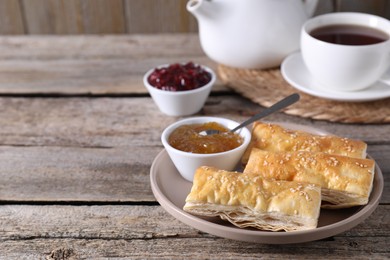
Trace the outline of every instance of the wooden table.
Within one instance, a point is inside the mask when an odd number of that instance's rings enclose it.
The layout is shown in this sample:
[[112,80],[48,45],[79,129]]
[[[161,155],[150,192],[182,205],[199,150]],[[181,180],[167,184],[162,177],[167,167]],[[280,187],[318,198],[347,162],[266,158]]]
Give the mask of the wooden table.
[[[216,64],[203,55],[197,35],[136,35],[132,36],[62,36],[0,37],[0,44],[0,217],[0,259],[94,259],[109,258],[154,259],[205,259],[277,258],[324,259],[360,258],[381,259],[390,257],[390,192],[388,188],[390,180],[390,125],[341,124],[300,118],[279,113],[268,118],[273,121],[291,122],[316,127],[339,135],[365,140],[369,145],[369,151],[384,173],[385,189],[379,206],[369,218],[351,230],[323,240],[300,244],[278,245],[255,244],[225,239],[201,232],[182,223],[171,216],[159,205],[151,191],[149,173],[153,159],[162,149],[160,134],[167,125],[179,119],[161,114],[143,87],[142,76],[145,71],[159,64],[190,60],[216,68]],[[263,108],[234,93],[219,82],[200,114],[225,117],[240,121]]]

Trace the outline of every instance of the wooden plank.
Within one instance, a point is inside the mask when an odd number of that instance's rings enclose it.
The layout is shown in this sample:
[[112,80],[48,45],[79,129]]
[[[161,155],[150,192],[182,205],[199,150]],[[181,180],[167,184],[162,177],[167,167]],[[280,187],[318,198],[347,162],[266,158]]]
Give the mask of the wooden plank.
[[[125,94],[147,94],[147,91],[142,82],[143,75],[151,68],[155,67],[156,63],[161,64],[177,62],[176,60],[161,59],[138,60],[132,59],[116,59],[76,60],[72,61],[66,60],[34,61],[36,60],[24,61],[0,61],[0,93],[7,94],[37,94],[80,95]],[[217,81],[214,90],[227,90],[220,81]],[[207,59],[203,58],[193,58],[192,61],[203,64],[207,63]]]
[[[132,202],[138,201],[154,203],[155,199],[151,191],[149,175],[151,165],[154,158],[162,149],[161,147],[135,146],[106,149],[63,147],[16,147],[0,146],[0,159],[2,163],[0,173],[0,201],[15,202],[25,201],[48,202]],[[382,169],[386,188],[390,183],[390,165],[387,161],[390,155],[389,149],[384,153],[382,147],[373,146],[373,155],[384,156],[383,160],[377,162]],[[384,189],[380,203],[390,203],[390,193],[389,189]]]
[[120,258],[129,257],[133,258],[162,259],[204,258],[205,254],[210,259],[239,259],[268,258],[277,259],[281,257],[286,258],[322,259],[344,259],[357,258],[384,259],[390,257],[390,251],[388,246],[389,232],[389,216],[390,206],[381,206],[367,219],[359,225],[348,231],[327,239],[300,244],[283,245],[282,249],[277,245],[272,245],[249,243],[219,238],[196,230],[183,224],[169,215],[160,206],[37,206],[10,205],[0,207],[1,228],[0,233],[0,249],[2,256],[7,259],[45,258],[52,259],[58,254],[67,254],[69,259],[74,259],[116,257]]
[[[172,37],[172,35],[165,35],[160,37],[146,36],[135,36],[101,37],[97,36],[85,37],[80,36],[68,37],[0,37],[0,93],[11,93],[82,94],[102,94],[147,93],[142,81],[142,77],[146,71],[158,65],[177,62],[193,61],[216,69],[216,65],[204,55],[200,47],[199,40],[196,35],[183,35]],[[226,90],[218,80],[216,89]]]
[[82,32],[82,28],[77,17],[80,17],[79,9],[77,5],[77,1],[72,1],[41,0],[29,1],[23,0],[21,1],[24,12],[24,18],[26,22],[26,34],[59,34],[68,32]]
[[33,60],[39,60],[43,61],[52,60],[60,60],[117,59],[166,59],[169,61],[173,59],[179,59],[198,57],[206,57],[201,48],[199,38],[197,34],[162,34],[160,35],[110,35],[100,36],[96,35],[48,36],[0,36],[0,56],[1,60]]
[[338,0],[339,10],[339,11],[348,12],[361,12],[373,14],[381,16],[385,16],[386,14],[386,5],[388,5],[388,0],[373,0],[369,1],[363,0]]
[[314,16],[326,13],[333,12],[334,8],[334,0],[325,0],[327,1],[322,0],[320,1],[318,1],[317,7],[314,13]]
[[249,243],[243,243],[224,239],[206,238],[178,238],[135,240],[114,239],[106,240],[97,238],[91,239],[64,238],[58,239],[31,239],[19,241],[6,241],[1,243],[2,255],[6,260],[35,259],[45,259],[49,260],[66,259],[110,259],[114,258],[123,259],[213,259],[217,260],[236,259],[344,259],[389,259],[390,255],[388,251],[388,237],[348,238],[335,238],[330,242],[326,240],[317,242],[292,245],[268,245]]
[[26,23],[26,30],[28,34],[77,34],[82,33],[86,34],[93,33],[121,33],[125,32],[125,26],[123,8],[121,0],[114,0],[110,1],[104,0],[82,0],[34,0],[36,1],[22,0]]
[[188,12],[185,7],[187,2],[186,0],[125,0],[125,10],[126,16],[127,32],[131,34],[138,33],[172,33],[193,32],[197,32],[197,24],[194,17],[190,14]]
[[[132,98],[38,98],[31,99],[27,98],[4,98],[0,99],[0,110],[3,114],[0,118],[0,144],[4,145],[27,146],[101,147],[117,147],[135,145],[142,145],[155,146],[160,144],[160,134],[165,127],[179,119],[162,114],[151,99],[146,97]],[[376,125],[341,124],[319,121],[313,121],[280,113],[268,116],[267,121],[284,122],[291,122],[299,124],[310,125],[337,135],[357,139],[361,139],[372,145],[386,146],[390,141],[390,124]],[[207,101],[203,109],[198,115],[204,115],[225,117],[238,121],[242,121],[255,113],[265,109],[238,96],[212,96]]]
[[315,15],[339,11],[344,12],[358,12],[369,13],[377,15],[382,16],[388,19],[390,18],[390,5],[388,0],[373,0],[369,1],[365,0],[322,0],[318,2],[317,8],[315,12]]
[[125,33],[125,23],[123,0],[82,0],[80,2],[82,9],[82,18],[84,25],[85,30],[84,33],[91,34],[112,34]]
[[7,34],[24,34],[25,30],[23,22],[22,12],[21,7],[19,1],[15,0],[2,0],[4,1],[0,1],[0,35]]
[[151,162],[161,149],[135,146],[111,149],[56,147],[39,147],[23,148],[0,146],[0,153],[1,166],[0,175],[0,201],[55,202],[132,202],[136,201],[147,202],[156,201],[151,191],[149,174]]

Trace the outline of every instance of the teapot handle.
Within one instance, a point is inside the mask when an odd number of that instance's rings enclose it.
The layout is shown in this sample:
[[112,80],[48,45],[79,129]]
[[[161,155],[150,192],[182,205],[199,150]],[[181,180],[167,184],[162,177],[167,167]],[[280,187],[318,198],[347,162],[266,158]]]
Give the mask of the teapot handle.
[[306,10],[306,14],[307,13],[309,17],[313,16],[314,13],[316,9],[318,2],[318,0],[304,0],[304,5]]

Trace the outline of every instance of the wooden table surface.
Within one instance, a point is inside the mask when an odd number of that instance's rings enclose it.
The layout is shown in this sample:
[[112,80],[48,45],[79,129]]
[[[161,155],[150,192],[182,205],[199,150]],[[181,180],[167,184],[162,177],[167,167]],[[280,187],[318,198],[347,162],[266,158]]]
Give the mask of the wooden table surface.
[[[142,82],[143,72],[159,64],[190,60],[216,68],[216,64],[204,56],[196,35],[162,35],[107,36],[24,36],[0,37],[0,259],[91,259],[113,258],[146,259],[251,259],[255,258],[340,259],[390,259],[390,190],[390,124],[374,125],[332,123],[301,118],[280,113],[271,116],[267,120],[294,123],[316,127],[343,136],[365,140],[369,145],[368,151],[383,171],[385,187],[380,204],[373,214],[362,223],[350,230],[322,240],[299,244],[275,245],[248,243],[221,238],[199,231],[180,222],[165,211],[156,200],[151,190],[149,174],[152,161],[162,149],[160,134],[167,125],[179,119],[160,113],[144,88]],[[218,82],[200,115],[226,117],[239,121],[264,108],[236,94]]]

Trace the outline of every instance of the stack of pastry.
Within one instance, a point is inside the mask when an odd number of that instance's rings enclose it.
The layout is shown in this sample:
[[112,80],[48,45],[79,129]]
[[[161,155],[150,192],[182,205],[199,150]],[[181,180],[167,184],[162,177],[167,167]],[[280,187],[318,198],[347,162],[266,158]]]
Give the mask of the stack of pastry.
[[321,197],[320,186],[305,183],[269,180],[258,175],[234,172],[229,172],[210,167],[204,166],[199,168],[195,174],[192,188],[190,194],[187,196],[184,210],[194,214],[205,216],[217,216],[239,227],[253,227],[264,230],[276,231],[283,230],[287,231],[311,229],[317,226],[320,209]]
[[254,227],[259,229],[275,231],[282,230],[289,231],[311,229],[317,226],[320,211],[320,207],[331,208],[343,208],[367,204],[372,189],[375,163],[372,159],[366,159],[366,152],[367,146],[364,142],[335,136],[321,136],[299,131],[288,130],[278,125],[257,122],[253,125],[251,142],[242,160],[245,166],[244,173],[228,172],[209,167],[202,167],[197,170],[191,191],[186,200],[184,210],[194,214],[206,216],[219,216],[239,227]]

